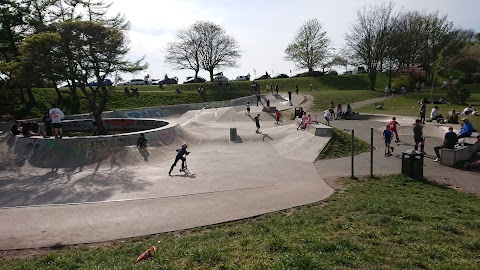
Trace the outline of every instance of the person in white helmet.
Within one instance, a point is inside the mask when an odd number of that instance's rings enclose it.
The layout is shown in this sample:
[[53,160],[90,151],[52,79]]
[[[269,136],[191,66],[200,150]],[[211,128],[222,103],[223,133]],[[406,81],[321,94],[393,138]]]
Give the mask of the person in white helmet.
[[175,160],[170,169],[169,174],[171,177],[171,173],[179,160],[182,160],[182,169],[180,170],[184,170],[185,166],[186,157],[185,156],[190,154],[191,153],[186,150],[188,147],[188,145],[187,144],[183,144],[181,149],[177,149],[177,154]]

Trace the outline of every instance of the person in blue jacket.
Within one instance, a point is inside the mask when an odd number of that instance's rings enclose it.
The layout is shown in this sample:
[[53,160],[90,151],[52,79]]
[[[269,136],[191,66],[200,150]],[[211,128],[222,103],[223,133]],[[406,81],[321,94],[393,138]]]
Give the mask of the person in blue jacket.
[[472,135],[473,129],[473,125],[469,122],[468,118],[463,118],[462,121],[464,122],[460,131],[460,132],[457,137],[458,139],[461,138],[469,137]]

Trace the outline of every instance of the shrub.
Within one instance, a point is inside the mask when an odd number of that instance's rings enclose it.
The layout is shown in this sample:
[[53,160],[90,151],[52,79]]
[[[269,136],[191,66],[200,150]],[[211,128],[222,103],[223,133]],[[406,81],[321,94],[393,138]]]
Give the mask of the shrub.
[[399,89],[400,89],[403,87],[407,88],[405,89],[410,89],[414,88],[415,84],[415,82],[410,76],[405,74],[401,74],[393,79],[392,86],[393,87]]
[[330,70],[329,72],[328,70],[327,76],[337,76],[338,74],[338,72],[334,70]]
[[465,103],[466,99],[471,95],[469,90],[464,87],[462,83],[457,83],[456,85],[450,86],[447,90],[447,96],[449,100],[451,100],[452,103],[461,104]]

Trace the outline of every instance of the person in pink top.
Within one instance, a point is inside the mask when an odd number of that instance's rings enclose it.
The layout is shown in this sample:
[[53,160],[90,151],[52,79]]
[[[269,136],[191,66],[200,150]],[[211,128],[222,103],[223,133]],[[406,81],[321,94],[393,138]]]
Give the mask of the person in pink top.
[[390,131],[394,133],[396,137],[395,143],[396,142],[397,144],[400,140],[399,141],[399,136],[397,130],[397,126],[401,126],[400,125],[396,120],[396,117],[393,117],[389,124],[390,128]]
[[301,129],[304,129],[302,130],[306,129],[307,125],[310,123],[311,119],[311,115],[309,114],[303,119],[302,120],[302,124]]

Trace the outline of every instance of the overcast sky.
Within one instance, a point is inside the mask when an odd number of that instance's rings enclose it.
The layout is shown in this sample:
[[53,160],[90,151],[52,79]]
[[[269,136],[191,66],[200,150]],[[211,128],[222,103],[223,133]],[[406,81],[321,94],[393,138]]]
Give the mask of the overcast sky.
[[[151,78],[162,78],[166,74],[179,77],[179,83],[194,74],[191,70],[175,70],[164,62],[165,53],[164,49],[167,42],[174,41],[177,30],[191,25],[198,20],[211,21],[223,27],[228,35],[234,36],[239,45],[242,56],[238,62],[240,67],[221,70],[230,79],[250,73],[252,77],[258,77],[266,72],[275,75],[282,73],[292,75],[305,71],[296,69],[293,63],[284,60],[284,50],[293,39],[298,29],[305,21],[315,18],[320,21],[332,42],[332,48],[343,49],[345,35],[356,18],[356,13],[359,8],[381,2],[372,0],[235,0],[210,0],[206,1],[196,0],[113,0],[112,11],[123,13],[131,23],[131,29],[128,34],[131,48],[129,58],[133,60],[144,56],[150,67],[144,72],[131,75],[125,75],[123,79],[141,78],[148,73]],[[480,32],[480,20],[478,16],[480,1],[476,0],[395,0],[395,10],[417,10],[438,11],[448,17],[456,26]],[[208,79],[208,72],[201,70],[199,75]]]

